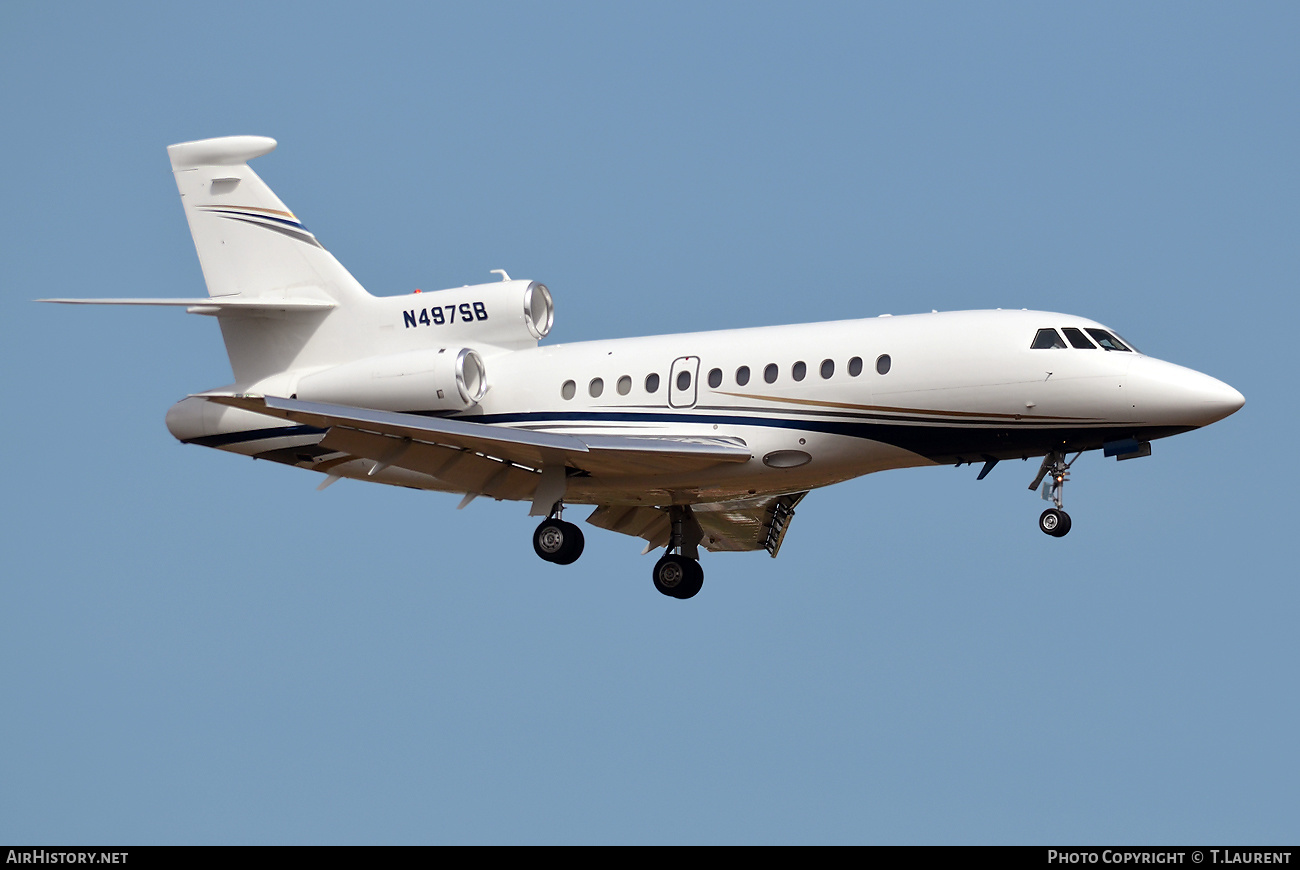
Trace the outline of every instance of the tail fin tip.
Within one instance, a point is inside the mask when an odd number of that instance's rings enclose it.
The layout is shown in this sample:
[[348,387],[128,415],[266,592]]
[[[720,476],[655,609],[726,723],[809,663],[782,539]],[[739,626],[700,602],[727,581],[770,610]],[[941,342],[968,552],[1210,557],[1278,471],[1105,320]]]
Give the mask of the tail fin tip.
[[244,135],[215,138],[179,143],[168,146],[168,152],[173,169],[177,170],[212,165],[239,165],[270,152],[278,146],[276,140],[268,137]]

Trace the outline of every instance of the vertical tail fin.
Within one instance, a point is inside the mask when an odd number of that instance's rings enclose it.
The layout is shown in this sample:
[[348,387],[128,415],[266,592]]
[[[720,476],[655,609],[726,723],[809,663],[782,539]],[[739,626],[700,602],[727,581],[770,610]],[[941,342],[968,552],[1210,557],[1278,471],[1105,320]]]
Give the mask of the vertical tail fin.
[[[167,149],[210,297],[272,300],[282,298],[331,300],[341,309],[372,297],[317,240],[249,166],[247,162],[276,148],[276,141],[266,137],[234,136],[174,144]],[[251,382],[304,362],[320,322],[327,314],[295,314],[289,320],[239,315],[219,317],[236,382]]]
[[276,148],[276,141],[267,137],[235,136],[175,144],[167,149],[210,295],[256,297],[287,295],[310,296],[313,289],[341,304],[369,295],[251,169],[246,162]]

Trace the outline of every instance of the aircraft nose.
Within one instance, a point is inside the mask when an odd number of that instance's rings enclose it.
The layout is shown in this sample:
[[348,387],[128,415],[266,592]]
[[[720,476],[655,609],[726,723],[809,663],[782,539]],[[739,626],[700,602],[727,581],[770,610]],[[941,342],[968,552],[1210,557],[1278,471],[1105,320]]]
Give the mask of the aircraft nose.
[[1222,419],[1234,413],[1245,405],[1244,395],[1226,383],[1210,378],[1214,385],[1214,392],[1205,402],[1214,412],[1214,420]]
[[1242,408],[1246,400],[1241,393],[1227,384],[1203,373],[1162,361],[1147,358],[1129,371],[1136,399],[1135,410],[1140,420],[1169,425],[1205,426],[1224,418]]

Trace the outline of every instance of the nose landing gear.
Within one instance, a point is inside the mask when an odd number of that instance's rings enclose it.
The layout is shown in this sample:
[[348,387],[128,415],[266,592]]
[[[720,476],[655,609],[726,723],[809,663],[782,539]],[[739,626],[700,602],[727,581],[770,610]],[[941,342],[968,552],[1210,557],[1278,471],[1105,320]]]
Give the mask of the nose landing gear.
[[1046,509],[1039,517],[1039,527],[1044,533],[1056,537],[1064,537],[1071,529],[1071,518],[1063,509],[1063,484],[1068,480],[1070,467],[1082,453],[1076,453],[1073,459],[1066,461],[1065,452],[1053,451],[1045,456],[1036,477],[1028,489],[1035,490],[1050,474],[1050,480],[1043,484],[1042,496],[1044,500],[1051,500],[1056,507]]

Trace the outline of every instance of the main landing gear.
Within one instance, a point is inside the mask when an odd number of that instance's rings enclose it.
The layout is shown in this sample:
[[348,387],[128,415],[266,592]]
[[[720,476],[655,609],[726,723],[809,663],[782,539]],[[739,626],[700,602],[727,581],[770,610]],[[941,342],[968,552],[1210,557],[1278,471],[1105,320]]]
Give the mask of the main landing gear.
[[701,590],[704,577],[703,570],[698,561],[698,545],[703,536],[703,532],[688,506],[674,506],[669,509],[671,528],[670,540],[664,556],[654,565],[653,580],[656,589],[664,595],[680,599],[688,599],[694,596]]
[[[670,541],[664,556],[658,560],[653,571],[653,581],[656,589],[663,594],[677,599],[690,599],[700,592],[703,582],[703,570],[698,561],[698,546],[703,537],[703,532],[688,506],[668,508],[671,526]],[[538,525],[533,535],[534,551],[544,560],[555,564],[566,565],[577,560],[584,550],[584,536],[579,527],[562,519],[563,504],[557,502],[548,518]]]
[[585,541],[582,531],[577,525],[562,520],[562,504],[557,502],[549,517],[538,525],[533,535],[533,543],[535,551],[542,559],[556,564],[567,565],[577,560],[583,552]]
[[1044,533],[1056,537],[1064,537],[1071,529],[1071,518],[1063,509],[1063,487],[1069,476],[1069,468],[1082,452],[1076,454],[1073,459],[1066,461],[1064,452],[1053,451],[1045,456],[1036,477],[1028,489],[1035,490],[1044,479],[1050,475],[1050,481],[1043,486],[1042,499],[1053,501],[1055,507],[1046,509],[1039,517],[1039,527]]
[[681,555],[668,553],[656,563],[653,573],[653,581],[656,589],[664,595],[680,599],[689,599],[701,590],[704,578],[703,570],[698,561]]

